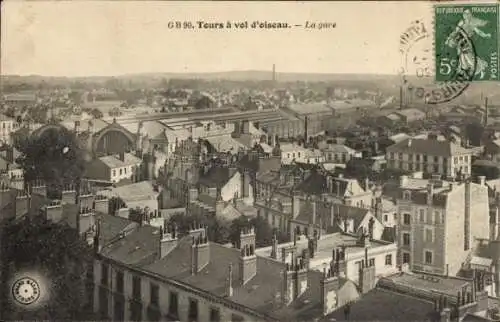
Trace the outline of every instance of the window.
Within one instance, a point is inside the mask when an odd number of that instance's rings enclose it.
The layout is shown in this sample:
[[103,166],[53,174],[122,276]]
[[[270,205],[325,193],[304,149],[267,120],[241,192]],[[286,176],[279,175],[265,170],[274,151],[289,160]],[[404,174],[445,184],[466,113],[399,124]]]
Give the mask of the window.
[[407,213],[403,214],[403,221],[404,225],[410,225],[411,223],[411,215]]
[[410,200],[411,198],[411,193],[409,191],[405,191],[404,190],[403,195],[404,200]]
[[101,284],[107,286],[108,284],[109,272],[109,268],[108,264],[104,264],[104,262],[101,267]]
[[297,154],[299,158],[301,157],[300,152],[297,153],[299,154]]
[[112,176],[115,177],[116,175],[116,170],[112,170]]
[[440,172],[439,171],[439,166],[438,165],[434,165],[433,167],[433,171],[436,173]]
[[124,174],[127,174],[127,168],[124,168]]
[[158,306],[159,304],[159,286],[155,284],[151,283],[150,284],[150,301],[151,305]]
[[232,314],[231,317],[231,321],[234,322],[242,322],[244,321],[243,317],[236,314]]
[[169,308],[168,310],[170,317],[175,318],[179,317],[178,316],[178,294],[175,292],[170,292],[169,304]]
[[396,153],[392,152],[390,154],[390,159],[395,159],[395,154]]
[[468,156],[464,156],[464,161],[467,162],[468,162]]
[[373,258],[369,260],[369,266],[371,267],[375,266],[375,259]]
[[434,215],[435,219],[434,217],[435,224],[443,223],[441,221],[440,215],[440,212],[438,211],[434,211]]
[[287,153],[287,158],[290,158],[290,153]]
[[419,162],[420,160],[420,154],[416,154],[416,161]]
[[427,155],[423,155],[423,161],[426,162],[428,161],[428,159]]
[[386,255],[385,258],[385,265],[392,265],[392,255],[390,254],[388,255]]
[[119,169],[119,175],[122,175],[122,169]]
[[124,292],[124,276],[123,272],[119,271],[117,271],[116,274],[116,291],[121,294],[125,293]]
[[419,212],[419,219],[421,223],[423,223],[425,219],[425,211],[424,209],[420,209]]
[[410,253],[405,253],[407,252],[403,253],[403,264],[407,264],[408,263],[409,265],[410,261]]
[[210,322],[220,322],[220,310],[217,308],[214,307],[210,308]]
[[428,264],[429,265],[433,263],[433,253],[430,251],[425,251],[425,264]]
[[434,163],[438,163],[439,161],[439,157],[438,156],[434,156]]
[[190,297],[189,302],[188,322],[198,321],[198,301],[195,299],[191,299]]
[[114,320],[117,321],[123,321],[124,319],[125,311],[124,313],[125,307],[123,298],[115,297],[114,304]]
[[427,211],[426,222],[427,224],[431,224],[433,223],[432,220],[432,213],[431,211]]
[[384,222],[387,222],[388,220],[388,215],[384,215]]
[[425,232],[425,241],[429,243],[432,243],[433,241],[433,230],[431,229],[426,229]]
[[413,171],[413,166],[410,162],[410,164],[408,164],[408,169],[409,171]]
[[458,162],[458,157],[454,157],[454,163],[457,164]]
[[461,162],[463,162],[463,157],[461,155],[459,158],[460,163]]
[[398,159],[401,160],[403,159],[403,154],[402,153],[398,153]]
[[403,233],[403,245],[408,246],[410,245],[410,234],[408,233]]
[[132,294],[133,298],[138,299],[142,298],[141,297],[141,281],[140,277],[137,276],[133,276],[132,283]]

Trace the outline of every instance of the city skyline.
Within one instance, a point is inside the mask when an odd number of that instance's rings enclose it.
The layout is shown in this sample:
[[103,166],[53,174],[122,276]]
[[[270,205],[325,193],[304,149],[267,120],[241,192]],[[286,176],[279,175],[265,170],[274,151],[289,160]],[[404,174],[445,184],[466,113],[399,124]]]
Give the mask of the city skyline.
[[[4,18],[2,22],[2,74],[81,77],[96,76],[111,76],[150,73],[212,73],[216,72],[265,70],[270,72],[274,63],[278,73],[367,74],[397,74],[400,68],[399,37],[414,19],[428,19],[432,12],[428,3],[422,2],[400,3],[389,2],[357,3],[352,2],[326,3],[221,3],[105,2],[53,2],[31,3],[9,2],[3,4]],[[185,20],[214,22],[261,21],[274,21],[302,25],[284,30],[178,30],[168,29],[168,22]],[[336,23],[336,28],[319,30],[305,29],[306,21]]]

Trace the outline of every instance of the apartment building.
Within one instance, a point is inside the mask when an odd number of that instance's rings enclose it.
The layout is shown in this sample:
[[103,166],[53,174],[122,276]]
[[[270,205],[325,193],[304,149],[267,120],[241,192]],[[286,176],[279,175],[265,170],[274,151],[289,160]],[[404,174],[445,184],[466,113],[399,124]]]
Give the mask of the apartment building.
[[488,189],[482,176],[479,184],[468,182],[459,183],[442,181],[437,176],[430,180],[418,179],[411,179],[406,176],[402,176],[400,182],[399,196],[397,201],[398,225],[399,258],[401,263],[409,265],[410,269],[444,275],[456,275],[472,250],[475,239],[488,239],[490,232],[489,223],[490,217],[489,212]]
[[[352,251],[344,252],[338,247],[334,247],[333,255],[328,258],[331,264],[324,266],[322,272],[310,268],[309,259],[314,256],[315,248],[310,248],[300,254],[291,247],[285,259],[274,256],[262,256],[256,253],[255,242],[255,231],[251,229],[242,230],[237,248],[230,248],[211,242],[207,239],[206,228],[199,226],[193,227],[186,236],[178,236],[175,226],[164,225],[160,228],[145,225],[133,226],[125,219],[103,215],[97,222],[96,229],[95,248],[97,255],[94,265],[94,280],[95,284],[94,309],[104,319],[122,320],[179,321],[290,321],[304,315],[313,319],[322,317],[338,310],[359,297],[359,292],[354,282],[346,278],[346,259]],[[359,272],[360,289],[367,292],[375,286],[375,266],[369,261]],[[369,249],[369,258],[374,255]]]
[[13,119],[4,115],[5,114],[0,114],[0,142],[1,142],[9,144],[11,143],[11,133],[12,133],[18,130],[18,126],[17,122]]
[[422,139],[408,138],[390,146],[386,150],[387,168],[397,169],[409,171],[421,171],[428,174],[438,174],[447,178],[454,177],[458,175],[469,177],[471,174],[471,161],[472,151],[450,142],[431,139]]
[[117,155],[104,156],[93,160],[88,164],[88,169],[87,171],[89,178],[110,181],[115,183],[125,179],[131,180],[133,183],[142,177],[142,169],[141,171],[142,160],[131,153],[122,152]]

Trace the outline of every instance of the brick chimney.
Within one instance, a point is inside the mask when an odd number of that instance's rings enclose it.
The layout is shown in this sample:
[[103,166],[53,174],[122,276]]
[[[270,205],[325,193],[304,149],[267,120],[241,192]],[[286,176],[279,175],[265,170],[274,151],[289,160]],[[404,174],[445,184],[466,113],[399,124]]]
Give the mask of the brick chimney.
[[285,305],[288,305],[295,300],[300,296],[306,291],[308,285],[307,266],[302,258],[293,257],[292,263],[286,263],[284,272],[283,281],[283,300]]
[[293,218],[295,218],[299,215],[300,209],[300,199],[298,194],[296,191],[292,191],[292,214]]
[[169,254],[173,250],[177,247],[178,240],[177,233],[177,229],[176,225],[168,225],[166,218],[162,227],[160,227],[160,258],[162,258]]
[[1,207],[5,206],[10,203],[12,199],[11,190],[9,186],[6,183],[2,182],[0,184],[0,207]]
[[242,179],[242,196],[243,198],[247,198],[250,197],[250,193],[251,183],[250,174],[248,170],[246,170],[243,172]]
[[51,220],[55,223],[60,222],[58,221],[62,220],[63,214],[63,209],[62,204],[60,200],[52,200],[50,203],[45,206],[44,207],[44,213],[47,220]]
[[191,187],[193,188],[190,188],[188,194],[189,192],[189,201],[192,202],[197,200],[198,198],[198,189],[194,188],[196,187]]
[[332,250],[332,260],[330,263],[330,269],[334,272],[339,276],[342,277],[346,277],[347,275],[347,267],[345,259],[345,247],[343,246],[341,247],[337,247]]
[[331,313],[337,309],[338,305],[338,292],[340,288],[340,283],[338,274],[330,268],[328,269],[325,267],[323,271],[323,276],[320,282],[320,288],[321,302],[323,310],[323,315],[327,315]]
[[30,206],[30,201],[31,197],[27,192],[23,190],[19,190],[16,196],[15,201],[15,214],[16,218],[24,215],[29,212]]
[[206,233],[206,230],[204,226],[198,223],[194,222],[191,226],[189,232],[188,232],[191,237],[198,237]]
[[283,263],[292,263],[293,258],[296,256],[296,245],[290,245],[283,247],[281,250],[281,259]]
[[243,286],[256,275],[257,271],[257,258],[255,254],[255,236],[254,227],[243,229],[240,233],[240,282]]
[[79,208],[78,219],[77,217],[78,222],[77,225],[79,228],[80,233],[84,233],[88,231],[91,229],[94,223],[94,216],[93,209],[89,207],[81,207]]
[[47,194],[47,188],[45,184],[42,180],[35,180],[31,182],[31,194],[35,194],[40,195],[45,197]]
[[61,201],[66,204],[76,204],[77,200],[76,201],[77,195],[76,190],[74,186],[69,184],[66,185],[65,184],[62,190],[62,197]]
[[97,195],[94,197],[93,206],[93,207],[96,213],[97,212],[107,214],[109,214],[109,201],[107,197],[101,195]]
[[270,257],[274,259],[277,259],[278,244],[278,240],[276,235],[276,231],[273,233],[271,253]]
[[210,260],[210,249],[206,232],[205,233],[205,229],[200,235],[192,237],[192,274],[194,275],[198,273],[209,264]]
[[374,265],[370,265],[368,257],[368,248],[365,248],[365,258],[359,271],[359,287],[362,293],[364,294],[372,290],[375,286],[376,282],[376,278],[375,273],[376,275],[375,267]]

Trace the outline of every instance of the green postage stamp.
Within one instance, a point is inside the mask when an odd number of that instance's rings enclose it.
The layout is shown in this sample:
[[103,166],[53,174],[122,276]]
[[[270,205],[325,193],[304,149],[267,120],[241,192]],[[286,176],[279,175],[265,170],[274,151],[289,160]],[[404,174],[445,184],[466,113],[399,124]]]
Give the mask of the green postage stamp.
[[436,81],[441,82],[454,81],[458,70],[467,71],[461,75],[469,75],[467,81],[499,81],[499,4],[450,4],[448,5],[434,5],[435,52],[435,69]]

